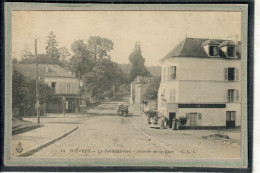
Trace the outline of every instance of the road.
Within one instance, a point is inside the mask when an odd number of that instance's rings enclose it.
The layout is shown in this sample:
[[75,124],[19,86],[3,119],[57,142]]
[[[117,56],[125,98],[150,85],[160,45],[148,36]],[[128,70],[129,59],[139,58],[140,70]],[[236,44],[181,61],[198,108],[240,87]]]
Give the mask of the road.
[[[63,121],[63,123],[72,123],[77,124],[79,128],[72,134],[64,138],[48,147],[41,150],[29,157],[74,157],[81,158],[79,157],[96,158],[101,158],[140,157],[147,157],[147,152],[149,155],[149,157],[163,157],[170,157],[175,156],[175,153],[169,151],[165,152],[167,149],[163,147],[160,143],[153,141],[150,137],[146,136],[134,127],[129,117],[117,116],[116,109],[119,103],[119,102],[110,103],[106,105],[104,111],[100,114],[96,115],[84,115],[84,114],[79,117],[72,119],[67,119],[68,122]],[[52,118],[44,119],[44,123],[52,123]]]
[[234,146],[217,143],[206,139],[202,139],[200,135],[218,132],[212,131],[186,130],[180,131],[151,129],[145,125],[145,119],[139,115],[134,115],[127,117],[117,115],[116,110],[119,102],[108,102],[110,103],[100,105],[102,111],[98,114],[80,114],[73,118],[65,118],[60,120],[49,118],[42,119],[44,124],[55,123],[55,121],[61,121],[58,123],[71,124],[77,124],[78,130],[74,132],[70,135],[39,151],[29,157],[46,158],[46,157],[57,158],[67,157],[74,158],[123,158],[141,158],[145,157],[150,158],[227,158],[240,158],[240,146]]

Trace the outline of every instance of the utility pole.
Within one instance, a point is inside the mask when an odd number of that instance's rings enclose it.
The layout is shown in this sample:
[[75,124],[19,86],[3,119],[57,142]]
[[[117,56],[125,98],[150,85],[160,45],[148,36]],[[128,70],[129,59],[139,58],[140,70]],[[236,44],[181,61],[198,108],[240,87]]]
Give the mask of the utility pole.
[[81,88],[80,84],[81,72],[79,70],[79,109],[78,109],[80,113],[80,109],[81,99],[81,90],[80,86]]
[[36,76],[36,106],[37,116],[38,124],[40,124],[40,114],[39,105],[40,107],[39,102],[39,90],[38,86],[39,88],[38,83],[38,69],[37,54],[37,39],[35,39],[35,60]]

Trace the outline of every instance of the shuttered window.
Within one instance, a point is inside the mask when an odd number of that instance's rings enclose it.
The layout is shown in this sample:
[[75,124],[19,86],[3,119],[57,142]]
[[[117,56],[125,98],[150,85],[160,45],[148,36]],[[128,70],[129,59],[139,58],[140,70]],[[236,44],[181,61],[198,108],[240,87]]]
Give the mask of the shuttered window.
[[176,66],[171,66],[169,69],[169,79],[171,80],[175,80],[176,78]]
[[237,68],[225,68],[224,75],[226,77],[224,77],[227,82],[227,80],[230,81],[239,80],[239,74],[240,76],[239,71],[239,69]]
[[189,113],[186,113],[186,118],[189,119]]
[[228,102],[234,102],[234,94],[235,90],[233,89],[229,89],[228,92]]

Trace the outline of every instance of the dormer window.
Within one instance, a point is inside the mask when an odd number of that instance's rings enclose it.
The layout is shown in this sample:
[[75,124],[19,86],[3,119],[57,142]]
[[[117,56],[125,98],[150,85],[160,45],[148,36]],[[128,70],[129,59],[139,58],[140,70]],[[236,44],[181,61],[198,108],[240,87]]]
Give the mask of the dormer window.
[[235,57],[235,47],[233,46],[229,46],[227,49],[227,56],[230,57]]
[[233,41],[229,40],[225,41],[223,41],[219,46],[221,49],[225,54],[227,58],[237,58],[236,55],[236,51],[235,47],[236,45]]
[[213,57],[219,57],[219,46],[220,42],[219,44],[216,40],[205,40],[207,41],[203,42],[201,46],[203,47],[205,51],[208,55],[208,56]]
[[209,55],[212,56],[218,56],[219,54],[219,50],[218,46],[209,46]]

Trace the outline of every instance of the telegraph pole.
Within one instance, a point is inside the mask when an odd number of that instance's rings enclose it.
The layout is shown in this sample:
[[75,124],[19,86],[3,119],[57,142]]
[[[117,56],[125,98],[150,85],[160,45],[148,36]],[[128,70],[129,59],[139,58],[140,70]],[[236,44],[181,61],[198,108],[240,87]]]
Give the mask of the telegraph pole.
[[38,80],[38,69],[37,54],[37,39],[35,39],[35,60],[36,76],[36,106],[37,116],[38,124],[40,124],[40,116],[39,112],[40,114],[39,105],[40,107],[39,102],[39,95]]

